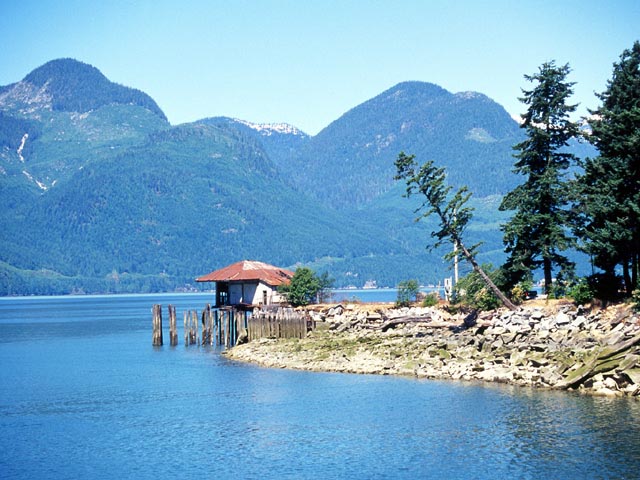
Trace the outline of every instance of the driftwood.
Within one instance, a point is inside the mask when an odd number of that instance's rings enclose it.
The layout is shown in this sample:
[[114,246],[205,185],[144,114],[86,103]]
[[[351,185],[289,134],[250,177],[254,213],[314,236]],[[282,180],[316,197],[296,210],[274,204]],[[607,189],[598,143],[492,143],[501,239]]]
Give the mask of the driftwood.
[[[380,328],[383,333],[392,328],[394,328],[398,325],[412,323],[428,323],[432,326],[444,326],[442,325],[433,325],[432,317],[417,317],[406,316],[402,317],[397,317],[392,319],[386,320]],[[449,326],[449,324],[446,325]]]
[[[379,328],[383,333],[390,329],[394,328],[398,325],[411,323],[416,324],[424,323],[433,328],[447,328],[456,326],[451,322],[434,322],[432,316],[425,316],[419,317],[407,316],[397,317],[389,319],[388,317],[383,316],[384,324]],[[473,309],[464,319],[464,328],[470,328],[476,325],[478,316],[478,311]]]
[[[610,370],[614,368],[616,356],[626,351],[640,342],[640,335],[637,335],[628,340],[611,346],[605,347],[595,352],[585,364],[572,372],[562,381],[556,384],[554,388],[561,389],[567,389],[577,385],[590,377],[602,372]],[[617,358],[619,364],[624,358]],[[606,365],[608,368],[601,368]]]

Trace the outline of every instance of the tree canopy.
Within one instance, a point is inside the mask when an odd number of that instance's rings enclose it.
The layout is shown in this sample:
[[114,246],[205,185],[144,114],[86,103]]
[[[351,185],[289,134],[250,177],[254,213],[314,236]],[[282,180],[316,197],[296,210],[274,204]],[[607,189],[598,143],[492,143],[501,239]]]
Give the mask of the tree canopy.
[[319,278],[312,269],[305,267],[299,267],[296,270],[289,284],[280,286],[279,291],[285,294],[289,303],[293,306],[304,306],[314,302],[319,291],[323,287]]
[[594,158],[588,158],[583,162],[584,173],[578,176],[574,183],[577,200],[576,212],[578,217],[576,232],[582,239],[582,249],[590,255],[595,266],[602,269],[609,282],[615,282],[616,268],[621,268],[626,294],[630,295],[638,286],[638,274],[640,255],[640,42],[636,41],[632,48],[623,52],[618,63],[614,64],[612,78],[608,81],[606,90],[598,96],[602,103],[598,109],[592,111],[588,122],[592,132],[586,138],[598,148],[600,155]]
[[575,156],[568,151],[569,141],[578,135],[577,125],[568,117],[577,107],[566,103],[573,92],[573,83],[566,80],[570,70],[570,65],[558,66],[552,61],[543,64],[535,75],[525,75],[526,80],[535,84],[531,90],[524,90],[521,100],[528,108],[522,119],[521,127],[526,133],[526,139],[514,146],[515,154],[514,172],[526,177],[524,181],[504,197],[500,209],[516,211],[511,220],[502,226],[508,258],[503,268],[509,284],[513,285],[522,280],[533,270],[543,267],[546,293],[550,292],[554,266],[559,267],[561,273],[572,272],[573,265],[562,252],[573,244],[566,231],[569,224],[567,208],[568,200],[567,184],[564,179],[567,170],[575,160]]

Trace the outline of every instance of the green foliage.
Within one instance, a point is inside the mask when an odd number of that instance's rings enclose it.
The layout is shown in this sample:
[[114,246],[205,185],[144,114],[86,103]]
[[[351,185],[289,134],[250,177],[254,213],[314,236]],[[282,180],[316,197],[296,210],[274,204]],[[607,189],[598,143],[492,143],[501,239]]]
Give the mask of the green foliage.
[[514,285],[535,269],[542,267],[548,294],[553,274],[553,267],[571,268],[572,264],[561,252],[569,248],[573,243],[566,233],[569,223],[567,210],[568,198],[568,188],[563,178],[571,164],[575,161],[574,155],[568,152],[569,141],[578,135],[577,125],[569,119],[577,107],[566,103],[572,94],[574,83],[565,81],[570,69],[568,65],[557,67],[553,61],[543,64],[533,76],[525,75],[526,80],[536,83],[531,91],[523,90],[524,95],[520,100],[528,106],[521,125],[528,138],[514,146],[516,161],[514,171],[526,177],[525,181],[505,196],[499,209],[515,212],[510,221],[503,226],[505,248],[509,256],[504,266],[508,283]]
[[528,292],[532,289],[533,285],[531,279],[519,282],[512,288],[510,292],[510,296],[513,302],[517,304],[521,304],[526,300],[528,296]]
[[[477,271],[472,271],[460,279],[455,287],[456,292],[455,297],[457,302],[475,309],[484,310],[491,310],[499,307],[501,304],[500,300],[487,288],[485,283]],[[500,278],[501,272],[489,264],[482,264],[482,268],[492,280],[495,283],[500,283]]]
[[411,280],[406,280],[399,283],[397,289],[398,289],[397,293],[396,306],[403,307],[408,306],[415,301],[416,297],[419,292],[419,285],[418,281],[414,279],[409,279]]
[[7,147],[11,150],[16,151],[21,145],[24,135],[27,134],[27,138],[31,141],[35,140],[39,135],[40,131],[36,122],[25,119],[14,117],[6,114],[0,111],[0,147]]
[[317,295],[319,303],[323,303],[327,302],[330,298],[331,294],[331,290],[335,285],[335,279],[331,277],[327,271],[324,271],[321,275],[317,276],[319,287]]
[[623,52],[618,63],[614,64],[612,77],[603,93],[597,96],[603,102],[588,120],[592,132],[586,138],[598,148],[600,155],[595,158],[587,158],[584,164],[584,174],[578,176],[574,184],[576,199],[576,233],[582,240],[582,249],[590,254],[593,263],[611,277],[619,267],[622,271],[626,294],[630,295],[637,287],[640,264],[640,172],[640,42],[636,41],[631,49]]
[[[420,213],[416,221],[427,218],[433,214],[438,218],[440,229],[432,232],[431,236],[438,239],[432,248],[437,248],[447,241],[451,244],[460,244],[465,230],[472,216],[473,208],[466,206],[471,195],[465,187],[460,188],[452,197],[450,196],[451,186],[446,185],[446,172],[444,168],[436,167],[433,161],[428,161],[419,167],[415,161],[415,155],[407,155],[401,152],[395,162],[397,173],[394,179],[406,181],[406,198],[417,194],[425,197],[425,202],[413,213]],[[470,254],[475,256],[477,245],[468,250]]]
[[569,288],[568,294],[574,301],[576,305],[584,305],[590,303],[593,299],[594,296],[590,286],[588,280],[584,278],[581,278]]
[[314,271],[307,267],[299,267],[295,272],[289,284],[281,285],[278,290],[282,293],[286,295],[288,302],[294,307],[307,305],[314,302],[318,293],[321,288],[321,281],[316,275]]
[[[58,272],[63,276],[100,278],[114,270],[131,274],[158,275],[165,271],[176,283],[169,290],[190,282],[198,275],[242,258],[257,258],[282,266],[325,256],[339,258],[350,257],[348,271],[357,271],[359,258],[368,259],[372,251],[392,251],[398,248],[385,236],[382,226],[363,226],[353,229],[353,219],[320,206],[294,191],[280,179],[273,164],[253,138],[240,135],[236,131],[196,124],[158,130],[142,143],[108,156],[100,154],[80,168],[68,168],[69,177],[45,192],[33,191],[26,200],[0,212],[4,233],[0,240],[0,259],[22,271],[43,268]],[[28,275],[20,281],[13,275],[14,282],[27,288],[6,287],[13,292],[30,293]],[[384,271],[384,258],[370,257],[378,262],[370,266],[371,271]],[[48,134],[38,140],[39,148],[44,149]],[[291,210],[297,211],[296,222],[291,221]],[[17,171],[16,178],[24,182],[25,175]],[[130,106],[130,113],[136,113],[140,107]],[[65,157],[61,154],[56,163],[62,165]],[[112,114],[114,107],[105,107]],[[378,239],[372,246],[370,238]],[[281,242],[286,231],[286,243]]]
[[425,307],[432,307],[438,305],[439,301],[439,296],[437,292],[431,292],[425,296],[422,302],[422,306]]
[[631,300],[633,309],[637,312],[640,311],[640,289],[637,289],[632,292]]

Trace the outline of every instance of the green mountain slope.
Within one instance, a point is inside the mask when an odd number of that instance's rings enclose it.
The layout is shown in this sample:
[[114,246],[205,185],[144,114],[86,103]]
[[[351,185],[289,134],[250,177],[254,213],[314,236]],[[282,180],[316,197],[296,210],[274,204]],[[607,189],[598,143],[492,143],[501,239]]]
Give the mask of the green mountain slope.
[[[139,90],[119,85],[108,80],[97,68],[73,59],[66,58],[53,60],[34,70],[24,78],[21,83],[23,87],[35,91],[42,102],[47,102],[54,111],[76,112],[83,113],[108,105],[116,104],[129,105],[136,105],[146,109],[166,121],[166,117],[153,99]],[[19,104],[20,96],[16,98]]]
[[476,195],[483,196],[504,193],[514,185],[515,179],[510,171],[512,163],[511,146],[521,138],[517,124],[502,107],[483,95],[475,93],[453,94],[435,85],[422,82],[407,82],[399,84],[346,113],[315,136],[283,170],[294,179],[299,187],[331,205],[342,208],[357,205],[365,205],[391,188],[394,171],[393,162],[400,151],[416,154],[420,160],[432,159],[448,169],[450,181],[454,184],[466,184]]
[[142,106],[107,102],[101,107],[86,113],[36,109],[27,114],[9,104],[3,104],[3,170],[0,194],[7,205],[14,189],[24,191],[20,201],[0,214],[3,229],[0,238],[0,293],[63,293],[73,291],[137,291],[164,290],[191,283],[195,276],[240,258],[256,258],[287,266],[320,258],[370,255],[372,246],[366,241],[373,236],[380,239],[372,248],[390,251],[395,249],[376,225],[353,229],[353,220],[319,205],[288,186],[260,143],[237,127],[199,123],[170,127],[161,116]]
[[481,260],[499,263],[503,255],[499,225],[507,217],[497,211],[500,196],[517,181],[511,173],[511,146],[521,137],[516,123],[494,102],[480,94],[453,94],[435,85],[418,82],[402,83],[348,112],[313,138],[288,125],[262,125],[221,116],[172,127],[155,102],[143,92],[112,83],[93,67],[70,59],[51,61],[16,83],[0,88],[0,203],[0,294],[45,294],[79,292],[167,291],[191,284],[196,276],[241,259],[255,259],[294,269],[299,262],[330,273],[339,285],[361,286],[372,279],[380,286],[395,286],[399,281],[415,277],[423,283],[436,283],[451,273],[441,258],[443,252],[428,252],[430,224],[414,223],[414,203],[402,197],[403,187],[393,182],[393,162],[400,150],[446,165],[452,185],[466,184],[475,192],[476,220],[470,229],[472,240],[486,241]]

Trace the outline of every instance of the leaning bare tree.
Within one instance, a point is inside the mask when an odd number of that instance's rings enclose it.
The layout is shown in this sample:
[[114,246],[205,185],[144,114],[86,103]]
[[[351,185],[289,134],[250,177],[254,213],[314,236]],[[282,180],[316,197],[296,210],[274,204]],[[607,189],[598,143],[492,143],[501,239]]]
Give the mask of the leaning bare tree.
[[479,243],[467,249],[462,238],[465,229],[472,216],[473,208],[466,205],[471,195],[466,186],[461,188],[451,197],[451,186],[447,186],[445,181],[446,175],[445,169],[436,167],[432,161],[428,161],[421,166],[416,163],[414,155],[407,155],[402,151],[395,162],[397,172],[394,179],[406,181],[406,196],[423,195],[426,200],[413,212],[421,214],[415,219],[418,221],[435,213],[440,220],[440,230],[430,233],[437,240],[433,248],[437,247],[446,242],[451,242],[480,276],[486,285],[507,308],[514,310],[518,309],[500,290],[478,264],[475,259],[476,253]]

